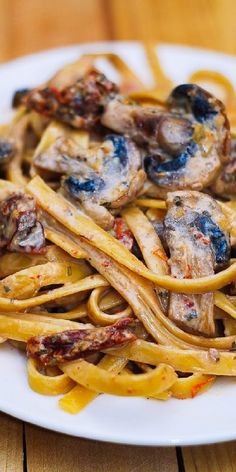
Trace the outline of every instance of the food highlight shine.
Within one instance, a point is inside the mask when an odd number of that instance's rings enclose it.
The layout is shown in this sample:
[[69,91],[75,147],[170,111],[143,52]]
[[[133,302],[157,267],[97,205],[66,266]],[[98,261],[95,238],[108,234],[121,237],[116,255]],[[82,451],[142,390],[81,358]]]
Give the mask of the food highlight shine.
[[[208,389],[218,376],[236,376],[236,263],[234,259],[236,239],[236,136],[234,126],[236,122],[236,98],[232,84],[222,74],[197,70],[188,83],[174,86],[162,70],[153,46],[145,45],[148,60],[156,83],[155,90],[146,90],[140,80],[121,58],[113,54],[92,54],[84,56],[60,70],[46,83],[36,88],[15,91],[12,104],[16,111],[13,120],[0,128],[0,247],[0,341],[9,343],[25,353],[29,385],[34,391],[46,395],[62,395],[59,406],[70,413],[77,413],[101,393],[128,396],[144,396],[159,400],[192,398]],[[121,79],[118,85],[110,81],[96,66],[96,59],[104,57],[118,70]]]

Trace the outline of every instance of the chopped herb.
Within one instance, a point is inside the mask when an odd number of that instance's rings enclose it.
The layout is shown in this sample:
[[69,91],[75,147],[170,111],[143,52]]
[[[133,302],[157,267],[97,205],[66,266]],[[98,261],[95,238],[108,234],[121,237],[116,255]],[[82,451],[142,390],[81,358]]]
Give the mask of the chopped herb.
[[8,293],[11,291],[10,287],[9,287],[5,285],[3,285],[4,290],[7,294]]
[[235,182],[236,178],[236,176],[233,174],[227,174],[229,173],[225,174],[223,177],[223,180],[228,183],[233,182]]
[[68,277],[72,275],[72,268],[73,267],[69,266],[67,268],[67,275]]

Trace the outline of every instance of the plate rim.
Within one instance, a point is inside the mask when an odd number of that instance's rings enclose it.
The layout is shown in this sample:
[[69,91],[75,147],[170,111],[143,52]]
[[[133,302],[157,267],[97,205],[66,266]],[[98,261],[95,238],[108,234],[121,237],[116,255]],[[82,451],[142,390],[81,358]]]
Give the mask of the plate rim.
[[[0,63],[0,70],[6,66],[13,65],[21,62],[26,59],[33,59],[38,56],[43,55],[49,53],[61,52],[72,49],[81,48],[96,45],[100,47],[113,44],[122,45],[128,44],[129,45],[133,44],[136,45],[142,45],[145,43],[140,40],[108,40],[104,41],[96,41],[77,43],[73,43],[68,45],[49,48],[47,48],[34,52],[25,54],[8,60]],[[208,48],[196,46],[191,45],[189,46],[183,43],[161,42],[153,40],[153,42],[155,47],[162,47],[162,46],[182,48],[188,50],[192,50],[198,53],[204,52],[205,53],[214,54],[218,56],[225,57],[232,59],[236,61],[236,54],[226,53],[212,48]]]
[[[166,439],[162,441],[159,438],[157,442],[155,439],[146,441],[146,442],[142,439],[136,439],[129,438],[128,440],[124,440],[121,436],[121,434],[108,433],[99,435],[91,431],[89,434],[85,433],[81,434],[74,432],[65,424],[63,430],[51,423],[51,424],[40,419],[36,421],[33,416],[24,412],[15,414],[13,408],[6,408],[0,406],[0,412],[10,415],[12,417],[25,422],[42,428],[46,430],[52,431],[69,436],[87,439],[93,441],[135,446],[156,447],[181,447],[198,446],[214,444],[235,441],[236,437],[236,430],[235,434],[231,433],[222,435],[220,433],[210,438],[207,436],[197,435],[194,440],[190,439],[180,439],[173,437],[167,441]],[[58,395],[53,398],[58,398]]]
[[156,440],[155,439],[146,441],[136,438],[134,439],[130,438],[124,440],[120,435],[116,435],[109,433],[97,435],[92,432],[89,434],[85,433],[81,434],[72,431],[65,424],[63,430],[56,426],[44,422],[44,421],[33,419],[26,414],[16,415],[10,408],[4,409],[0,407],[0,412],[10,416],[20,421],[24,421],[25,423],[33,425],[43,429],[68,436],[83,439],[87,439],[91,441],[98,441],[112,444],[116,444],[145,447],[181,447],[204,446],[212,444],[216,444],[235,441],[236,435],[230,433],[227,435],[222,436],[219,434],[210,438],[207,435],[206,438],[198,436],[194,440],[185,440],[174,438],[170,438],[168,441],[166,440],[161,441],[160,439]]

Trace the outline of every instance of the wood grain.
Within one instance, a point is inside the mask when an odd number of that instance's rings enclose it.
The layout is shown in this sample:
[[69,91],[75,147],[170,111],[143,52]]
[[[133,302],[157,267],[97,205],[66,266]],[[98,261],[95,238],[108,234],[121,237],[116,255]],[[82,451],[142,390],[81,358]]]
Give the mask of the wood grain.
[[102,0],[88,0],[84,1],[72,0],[0,0],[0,26],[4,26],[0,34],[1,43],[0,50],[0,60],[4,60],[24,54],[48,48],[82,42],[108,39],[109,27],[104,13]]
[[9,56],[9,45],[8,43],[9,33],[11,29],[10,20],[9,8],[9,4],[8,0],[0,0],[0,61],[8,60]]
[[186,472],[236,472],[236,442],[227,443],[219,444],[208,446],[196,447],[182,448],[182,452],[185,469]]
[[4,414],[0,413],[0,472],[23,472],[23,423],[15,419]]
[[116,445],[94,441],[90,441],[58,434],[35,427],[36,426],[26,425],[27,468],[27,472],[133,472],[178,472],[176,456],[174,448],[151,448]]
[[7,0],[0,0],[0,61],[42,49],[88,41],[94,41],[110,39],[125,39],[156,40],[160,42],[174,42],[211,48],[231,53],[236,53],[235,28],[236,4],[235,0],[121,0]]
[[235,28],[236,2],[234,0],[145,0],[109,0],[113,38],[126,39],[156,40],[162,42],[172,42],[205,47],[219,50],[231,53],[236,53]]

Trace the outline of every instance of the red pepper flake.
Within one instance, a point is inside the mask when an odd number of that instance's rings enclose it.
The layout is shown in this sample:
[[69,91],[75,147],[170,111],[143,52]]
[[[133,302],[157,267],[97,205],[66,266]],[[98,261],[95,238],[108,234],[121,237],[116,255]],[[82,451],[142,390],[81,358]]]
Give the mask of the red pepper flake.
[[48,92],[55,96],[55,97],[59,102],[61,98],[61,94],[60,92],[56,87],[52,86],[50,87],[48,87]]
[[202,388],[212,381],[214,377],[211,377],[199,383],[192,387],[191,392],[191,397],[194,398],[202,389]]
[[187,264],[187,271],[185,277],[185,278],[190,279],[192,278],[192,268],[190,264]]
[[66,207],[64,207],[63,210],[66,215],[71,216],[72,216],[72,210],[71,212],[70,208]]
[[203,234],[201,233],[197,233],[196,236],[197,239],[202,239],[203,238]]
[[192,308],[194,306],[194,302],[189,298],[188,297],[184,297],[183,300],[184,300],[184,304],[189,308]]
[[166,255],[163,250],[159,249],[156,250],[152,252],[164,261],[166,262],[168,261],[168,257]]
[[196,236],[197,239],[201,239],[204,244],[209,245],[210,241],[209,238],[205,237],[204,237],[202,233],[197,233]]
[[125,247],[131,251],[134,242],[134,238],[132,233],[128,228],[125,222],[122,218],[119,217],[115,219],[114,228],[115,234],[115,238],[121,242]]
[[102,264],[104,268],[105,266],[105,268],[110,266],[110,262],[109,261],[104,261]]

